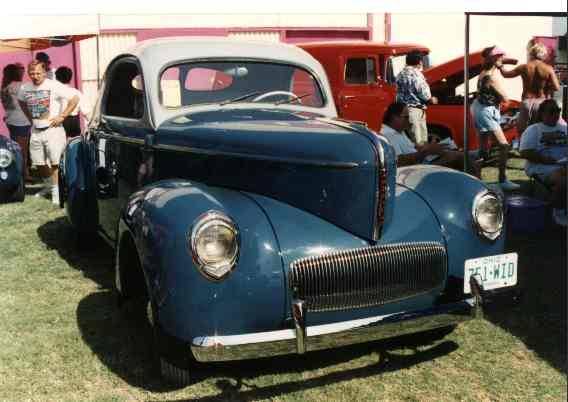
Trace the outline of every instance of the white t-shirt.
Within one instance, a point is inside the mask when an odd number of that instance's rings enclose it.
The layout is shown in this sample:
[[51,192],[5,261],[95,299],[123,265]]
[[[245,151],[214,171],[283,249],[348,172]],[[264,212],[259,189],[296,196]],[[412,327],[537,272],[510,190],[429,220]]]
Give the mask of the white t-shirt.
[[[520,147],[520,151],[529,150],[534,150],[540,154],[546,156],[551,157],[557,160],[568,157],[568,138],[566,122],[561,120],[554,126],[548,126],[543,123],[537,123],[530,126],[525,130],[521,137]],[[537,175],[549,175],[561,165],[543,164],[534,163],[526,161],[525,170],[528,176]]]
[[393,146],[396,156],[397,156],[415,153],[417,152],[415,145],[405,134],[397,131],[384,123],[380,132],[389,142]]
[[22,110],[18,101],[17,95],[23,82],[15,81],[7,85],[2,91],[2,103],[5,109],[5,123],[12,126],[29,126],[31,124]]
[[[71,116],[75,116],[79,114],[79,111],[89,121],[92,109],[90,104],[85,96],[77,89],[73,87],[66,85],[73,94],[79,98],[79,102],[77,106],[73,110],[70,114]],[[67,106],[67,100],[65,100],[62,105],[63,111]]]
[[51,80],[46,78],[42,84],[35,86],[32,82],[28,82],[22,85],[18,94],[18,99],[27,104],[28,109],[32,116],[32,123],[35,128],[45,128],[49,126],[49,120],[59,115],[63,110],[63,102],[72,100],[74,94],[69,88],[57,81]]

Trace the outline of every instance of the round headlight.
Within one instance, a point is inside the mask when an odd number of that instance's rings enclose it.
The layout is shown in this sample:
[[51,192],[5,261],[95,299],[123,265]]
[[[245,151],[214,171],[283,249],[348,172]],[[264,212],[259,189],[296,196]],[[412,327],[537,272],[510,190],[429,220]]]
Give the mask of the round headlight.
[[489,239],[492,240],[496,239],[500,234],[503,227],[504,216],[503,209],[503,202],[498,196],[489,192],[479,194],[475,199],[473,206],[473,218],[480,234]]
[[210,211],[197,218],[192,228],[190,241],[192,256],[197,267],[208,279],[219,280],[226,276],[233,268],[236,263],[239,251],[239,243],[237,227],[231,219],[223,213],[216,211]]
[[13,154],[10,150],[6,149],[0,149],[0,168],[5,168],[7,167],[12,163],[13,159]]

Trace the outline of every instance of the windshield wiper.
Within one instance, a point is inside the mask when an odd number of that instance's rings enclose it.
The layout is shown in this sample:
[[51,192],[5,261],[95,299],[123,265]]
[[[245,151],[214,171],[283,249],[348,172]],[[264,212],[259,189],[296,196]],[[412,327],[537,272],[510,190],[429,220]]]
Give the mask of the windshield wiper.
[[301,99],[308,96],[312,95],[311,93],[307,93],[299,96],[293,97],[288,98],[290,99],[285,99],[274,103],[275,105],[279,105],[283,104],[292,103]]
[[261,92],[259,91],[256,91],[243,95],[230,99],[220,102],[221,107],[222,106],[232,103],[247,99],[248,98],[259,94]]

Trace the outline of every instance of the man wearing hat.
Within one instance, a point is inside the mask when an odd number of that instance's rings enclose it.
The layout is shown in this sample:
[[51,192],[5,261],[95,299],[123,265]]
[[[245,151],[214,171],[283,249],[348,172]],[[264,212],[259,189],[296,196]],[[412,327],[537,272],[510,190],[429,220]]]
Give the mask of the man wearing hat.
[[414,143],[420,145],[428,142],[428,138],[426,118],[427,103],[437,104],[437,98],[432,96],[429,86],[422,72],[423,66],[422,60],[423,54],[418,50],[413,50],[406,55],[406,65],[396,77],[397,93],[396,101],[404,104],[408,107],[409,113],[409,126],[408,133]]

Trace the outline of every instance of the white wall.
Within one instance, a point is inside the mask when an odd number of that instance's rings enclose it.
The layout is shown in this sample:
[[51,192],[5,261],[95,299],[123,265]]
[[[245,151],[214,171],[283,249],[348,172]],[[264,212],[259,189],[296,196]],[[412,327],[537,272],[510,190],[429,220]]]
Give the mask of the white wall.
[[367,27],[367,14],[363,13],[343,14],[275,14],[183,14],[139,15],[133,14],[125,15],[101,14],[101,29],[146,28],[175,28],[248,27]]
[[[495,44],[507,51],[509,56],[518,59],[520,64],[526,62],[526,43],[534,36],[556,36],[566,33],[567,22],[565,18],[538,17],[487,16],[470,16],[470,50],[474,51]],[[447,60],[463,55],[465,50],[465,14],[392,14],[392,42],[409,42],[427,45],[431,50],[430,56],[432,64],[438,64]],[[521,78],[517,78],[506,80],[506,90],[511,98],[520,99],[522,88]]]

